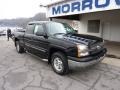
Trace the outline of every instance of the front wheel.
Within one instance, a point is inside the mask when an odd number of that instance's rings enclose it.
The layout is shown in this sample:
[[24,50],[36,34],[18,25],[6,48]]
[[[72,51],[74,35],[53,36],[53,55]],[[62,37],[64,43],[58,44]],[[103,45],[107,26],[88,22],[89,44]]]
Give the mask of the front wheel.
[[63,75],[67,74],[69,70],[68,63],[66,56],[62,53],[61,52],[57,52],[53,54],[52,57],[52,67],[54,71],[58,74]]
[[20,45],[19,41],[14,42],[16,43],[16,49],[18,53],[23,53],[24,52],[24,48],[21,46]]

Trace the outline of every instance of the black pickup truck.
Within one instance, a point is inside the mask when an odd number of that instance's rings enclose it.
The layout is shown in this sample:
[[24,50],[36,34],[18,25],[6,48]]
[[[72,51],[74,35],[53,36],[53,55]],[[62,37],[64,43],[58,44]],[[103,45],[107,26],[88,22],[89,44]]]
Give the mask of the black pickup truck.
[[85,66],[87,66],[95,64],[101,61],[105,56],[107,51],[105,47],[104,49],[104,40],[101,38],[93,36],[88,35],[78,34],[77,33],[74,29],[67,24],[65,23],[61,23],[50,21],[36,21],[34,22],[30,22],[27,26],[27,28],[25,32],[16,32],[15,35],[14,40],[16,49],[18,53],[20,53],[27,52],[35,55],[38,56],[43,59],[47,59],[48,61],[52,66],[53,70],[57,73],[61,75],[67,74],[69,70],[69,61],[71,64],[71,62],[77,65],[82,64]]

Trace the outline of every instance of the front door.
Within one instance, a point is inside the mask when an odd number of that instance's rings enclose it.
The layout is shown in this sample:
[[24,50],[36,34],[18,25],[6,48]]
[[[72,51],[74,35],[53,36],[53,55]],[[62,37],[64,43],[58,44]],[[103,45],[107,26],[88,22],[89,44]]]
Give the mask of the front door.
[[49,45],[48,38],[47,37],[40,35],[42,36],[38,35],[37,34],[38,30],[40,34],[41,33],[45,33],[45,30],[43,25],[41,24],[37,25],[36,25],[34,30],[33,43],[35,51],[35,53],[37,56],[41,56],[40,57],[45,59],[46,57],[47,59],[48,54],[47,56],[48,48],[48,43]]

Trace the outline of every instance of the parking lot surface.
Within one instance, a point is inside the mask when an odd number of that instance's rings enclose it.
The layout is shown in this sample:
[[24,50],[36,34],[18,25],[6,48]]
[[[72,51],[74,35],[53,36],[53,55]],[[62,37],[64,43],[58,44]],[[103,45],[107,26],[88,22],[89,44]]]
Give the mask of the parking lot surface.
[[6,38],[2,37],[0,37],[0,90],[120,90],[120,61],[119,59],[109,58],[105,58],[102,63],[96,65],[88,68],[74,67],[76,66],[71,67],[70,73],[68,75],[62,76],[58,75],[52,71],[51,66],[46,63],[48,62],[41,61],[40,58],[38,58],[34,56],[29,55],[28,53],[18,54],[15,49],[14,44],[12,40],[8,41],[7,40]]

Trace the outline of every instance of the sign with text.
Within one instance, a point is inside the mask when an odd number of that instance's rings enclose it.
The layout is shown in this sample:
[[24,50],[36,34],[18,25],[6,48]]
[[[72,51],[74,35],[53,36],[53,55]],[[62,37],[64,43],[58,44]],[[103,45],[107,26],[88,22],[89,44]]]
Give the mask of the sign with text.
[[111,10],[116,9],[120,9],[120,0],[70,0],[72,1],[67,0],[70,2],[66,2],[65,4],[65,2],[49,6],[48,9],[48,11],[47,16],[50,17],[64,16],[67,15],[80,14],[94,12],[100,11]]

